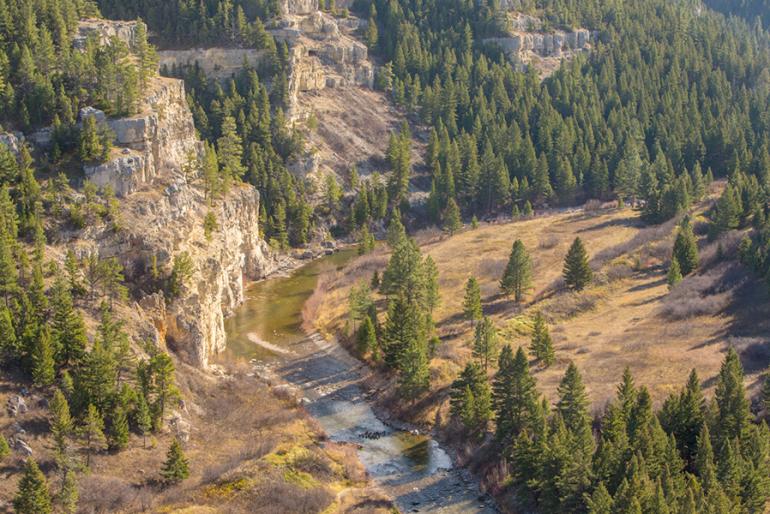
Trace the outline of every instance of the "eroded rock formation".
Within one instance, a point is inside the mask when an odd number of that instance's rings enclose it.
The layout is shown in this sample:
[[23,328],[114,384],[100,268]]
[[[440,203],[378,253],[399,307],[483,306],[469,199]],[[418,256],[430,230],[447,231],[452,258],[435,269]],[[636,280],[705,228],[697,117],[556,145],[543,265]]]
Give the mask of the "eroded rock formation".
[[499,37],[488,38],[483,41],[488,44],[499,46],[509,58],[513,64],[524,70],[529,65],[534,65],[543,78],[557,69],[562,60],[570,59],[578,53],[590,50],[590,31],[583,28],[568,30],[543,30],[543,22],[536,17],[516,12],[507,13],[508,30],[506,35]]
[[[152,83],[139,115],[105,121],[115,136],[114,158],[105,163],[84,168],[86,177],[100,187],[111,186],[118,196],[125,196],[134,192],[164,171],[172,169],[180,170],[191,157],[197,157],[202,149],[197,137],[192,116],[187,104],[183,81],[158,77]],[[99,122],[104,113],[91,109],[80,116],[95,116]]]
[[236,73],[246,64],[256,67],[261,63],[265,55],[264,51],[252,49],[228,48],[208,48],[204,49],[166,50],[158,52],[160,68],[170,68],[197,64],[208,76],[218,78],[227,78]]
[[[72,245],[81,256],[96,253],[102,258],[117,257],[124,266],[126,279],[138,300],[136,306],[135,331],[170,347],[190,363],[206,367],[211,356],[225,348],[224,318],[244,300],[244,287],[249,281],[258,279],[273,271],[277,264],[268,247],[259,237],[259,193],[250,185],[235,186],[223,198],[212,201],[206,199],[199,171],[187,164],[201,155],[202,143],[198,140],[182,81],[168,78],[156,78],[148,89],[140,114],[128,118],[106,119],[99,110],[83,109],[81,117],[91,116],[108,125],[115,135],[113,158],[98,166],[86,167],[86,177],[101,187],[110,185],[122,199],[120,205],[122,228],[116,232],[109,228],[84,230]],[[170,273],[175,259],[184,253],[189,256],[193,273],[185,279],[177,298],[164,297],[157,282],[150,279],[153,262],[165,277]],[[217,229],[207,236],[204,232],[204,219],[211,211],[217,220]]]

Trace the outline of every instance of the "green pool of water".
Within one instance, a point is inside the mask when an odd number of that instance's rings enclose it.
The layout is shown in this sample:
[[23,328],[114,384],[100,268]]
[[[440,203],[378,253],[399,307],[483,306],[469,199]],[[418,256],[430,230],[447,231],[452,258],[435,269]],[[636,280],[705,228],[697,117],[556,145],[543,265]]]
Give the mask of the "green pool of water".
[[255,338],[282,349],[290,349],[292,344],[300,342],[306,336],[302,330],[302,313],[303,305],[313,292],[320,274],[331,269],[340,269],[356,255],[356,249],[346,249],[312,261],[285,277],[273,278],[255,283],[247,287],[246,300],[225,323],[227,338],[227,349],[222,358],[226,360],[238,358],[243,359],[275,357],[279,352],[267,349],[254,342]]

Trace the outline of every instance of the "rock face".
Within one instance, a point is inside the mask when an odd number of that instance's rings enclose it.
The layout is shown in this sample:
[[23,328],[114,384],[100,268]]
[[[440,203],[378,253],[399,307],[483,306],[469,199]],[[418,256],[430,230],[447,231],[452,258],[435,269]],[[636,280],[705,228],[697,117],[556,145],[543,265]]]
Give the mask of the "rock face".
[[[189,156],[198,156],[202,145],[197,139],[192,115],[187,105],[183,82],[175,79],[158,78],[153,82],[140,114],[129,118],[114,119],[105,121],[115,135],[115,143],[119,154],[102,165],[85,167],[86,177],[100,187],[110,185],[118,196],[125,196],[136,191],[143,185],[149,183],[163,170],[181,170]],[[100,116],[90,111],[89,115]]]
[[308,14],[284,16],[280,21],[278,28],[272,29],[271,33],[277,40],[287,42],[291,50],[289,85],[289,104],[288,119],[295,120],[302,118],[302,114],[297,108],[300,93],[322,90],[326,88],[336,88],[360,86],[372,88],[374,81],[374,65],[368,60],[368,48],[353,37],[352,33],[360,26],[357,18],[348,18],[342,25],[333,17],[316,10]]
[[[117,257],[123,264],[127,281],[140,297],[135,309],[145,325],[143,332],[165,344],[189,362],[206,368],[210,355],[225,349],[224,319],[244,298],[244,285],[271,272],[277,264],[268,247],[259,237],[259,194],[253,187],[245,185],[234,187],[225,197],[211,202],[205,196],[200,178],[184,170],[190,157],[200,157],[203,145],[197,138],[192,116],[187,103],[182,80],[159,78],[151,85],[140,114],[129,118],[106,120],[115,137],[114,157],[102,165],[86,168],[86,176],[99,186],[110,185],[122,199],[120,206],[123,229],[117,232],[109,230],[88,234],[87,241],[81,241],[81,254],[96,252],[102,258]],[[147,285],[153,260],[165,274],[170,273],[175,257],[183,253],[189,255],[192,265],[192,275],[184,283],[178,298],[166,299],[156,286],[148,289]],[[204,232],[204,219],[210,211],[215,215],[218,227],[208,240]],[[98,111],[85,109],[81,116],[101,117]]]
[[304,15],[316,12],[319,8],[319,4],[318,0],[281,0],[281,13],[285,15]]
[[95,35],[99,44],[104,45],[108,43],[112,38],[116,38],[122,41],[131,47],[135,44],[136,38],[136,34],[138,22],[134,21],[114,21],[98,19],[88,19],[79,21],[78,31],[73,40],[73,46],[78,49],[84,49],[88,38]]
[[0,144],[4,145],[8,150],[16,156],[18,156],[21,148],[21,146],[24,142],[24,138],[23,133],[17,132],[12,133],[9,132],[5,133],[0,133]]
[[154,255],[160,268],[169,271],[176,256],[186,252],[192,262],[193,273],[184,284],[179,298],[168,300],[160,293],[154,293],[139,301],[142,309],[168,346],[188,362],[206,368],[210,356],[225,349],[226,343],[224,320],[244,299],[244,288],[249,281],[262,278],[277,265],[267,246],[259,237],[259,194],[253,187],[244,185],[236,188],[209,209],[216,217],[219,226],[209,241],[204,234],[203,221],[209,210],[201,188],[186,182],[182,176],[164,174],[153,187],[131,195],[122,203],[126,227],[122,232],[98,242],[101,257],[117,256],[124,265],[127,279],[138,284],[148,275]]
[[484,43],[500,47],[509,58],[513,64],[523,69],[530,65],[535,65],[542,76],[546,76],[556,69],[562,60],[571,58],[578,53],[590,50],[590,30],[580,28],[567,31],[562,30],[542,31],[542,21],[534,16],[514,12],[508,14],[508,35],[484,39]]
[[261,63],[266,52],[252,49],[224,48],[209,48],[205,49],[171,50],[158,52],[160,66],[170,68],[197,64],[208,76],[219,78],[228,78],[242,68],[244,63],[256,67]]

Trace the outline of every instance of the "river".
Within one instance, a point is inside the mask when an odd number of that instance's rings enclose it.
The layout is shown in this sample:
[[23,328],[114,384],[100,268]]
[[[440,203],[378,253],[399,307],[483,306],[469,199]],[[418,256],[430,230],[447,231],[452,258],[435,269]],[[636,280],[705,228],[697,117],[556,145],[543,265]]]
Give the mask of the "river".
[[270,279],[253,284],[248,288],[246,302],[227,320],[228,348],[222,359],[244,359],[252,361],[257,368],[274,374],[301,389],[307,401],[306,408],[333,441],[355,444],[359,449],[359,457],[372,478],[396,503],[403,512],[432,512],[448,514],[497,512],[490,496],[480,494],[477,480],[465,470],[454,467],[448,453],[431,437],[396,429],[381,421],[372,409],[361,382],[371,371],[337,344],[325,341],[319,334],[306,334],[302,328],[302,308],[314,289],[320,274],[331,268],[341,269],[355,254],[355,250],[344,250],[311,262],[295,271],[289,276]]

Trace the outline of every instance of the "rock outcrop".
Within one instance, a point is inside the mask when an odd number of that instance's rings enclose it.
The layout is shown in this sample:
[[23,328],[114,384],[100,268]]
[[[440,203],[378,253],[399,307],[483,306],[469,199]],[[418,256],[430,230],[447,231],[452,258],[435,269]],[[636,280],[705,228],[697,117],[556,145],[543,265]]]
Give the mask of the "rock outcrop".
[[[102,165],[85,168],[86,176],[99,186],[111,186],[122,199],[120,205],[122,229],[116,232],[109,229],[85,231],[78,242],[78,252],[82,255],[96,252],[102,258],[117,257],[123,265],[127,281],[139,298],[135,311],[144,328],[135,332],[146,334],[160,344],[165,343],[188,362],[207,367],[210,356],[224,349],[226,344],[224,320],[244,299],[245,284],[269,274],[277,265],[268,246],[259,237],[259,193],[250,185],[235,186],[222,198],[212,202],[206,198],[200,177],[187,164],[190,159],[200,157],[202,149],[186,99],[183,82],[175,79],[159,78],[153,81],[139,114],[129,118],[104,120],[115,135],[114,157]],[[189,256],[192,266],[191,276],[185,281],[178,298],[166,298],[149,280],[153,260],[165,274],[170,273],[175,258],[183,253]],[[217,218],[217,228],[208,238],[204,232],[204,220],[210,212]],[[93,109],[84,109],[81,115],[102,119],[102,113]]]
[[319,7],[319,0],[281,0],[281,13],[285,15],[307,15],[318,11]]
[[255,67],[259,66],[265,57],[265,52],[260,50],[232,48],[207,48],[205,49],[167,50],[158,52],[160,68],[170,68],[197,65],[209,76],[221,79],[228,78],[243,68],[244,64]]
[[352,36],[360,24],[353,16],[342,23],[328,14],[316,10],[306,14],[296,14],[283,16],[276,27],[269,32],[278,40],[287,42],[290,49],[289,102],[288,119],[293,120],[301,119],[304,114],[297,109],[298,97],[301,93],[321,90],[327,88],[338,88],[354,86],[373,87],[375,71],[374,66],[368,58],[368,48]]
[[0,144],[4,145],[8,150],[16,156],[18,156],[25,139],[23,134],[19,132],[7,133],[0,133]]
[[[118,196],[125,196],[136,191],[144,184],[149,184],[161,171],[180,170],[188,159],[199,155],[202,147],[197,138],[192,115],[187,105],[183,82],[175,79],[159,78],[151,83],[149,95],[144,100],[140,114],[131,117],[107,120],[107,124],[115,136],[115,158],[97,166],[86,166],[85,171],[86,177],[100,187],[110,185]],[[83,115],[97,117],[97,121],[104,116],[100,111],[92,110]]]
[[100,19],[86,19],[79,22],[78,27],[78,31],[73,40],[73,46],[78,49],[84,49],[88,38],[95,35],[99,44],[104,45],[108,43],[112,38],[116,38],[131,47],[135,44],[138,21],[116,21]]
[[508,32],[503,36],[484,39],[484,43],[500,47],[515,66],[524,69],[528,66],[533,65],[537,68],[541,76],[546,76],[555,70],[562,60],[570,59],[580,52],[589,51],[591,47],[590,42],[591,36],[589,30],[582,28],[570,30],[555,30],[545,31],[541,20],[536,17],[517,12],[507,13]]
[[[127,278],[134,283],[141,283],[148,275],[154,257],[160,269],[170,270],[176,257],[185,252],[190,257],[193,271],[184,284],[179,298],[168,300],[160,293],[152,293],[139,302],[148,320],[168,346],[188,362],[205,367],[212,356],[226,347],[225,319],[244,299],[245,286],[249,281],[261,278],[275,269],[276,262],[267,246],[259,237],[259,194],[253,187],[244,185],[236,188],[209,209],[201,187],[187,182],[180,174],[163,174],[153,186],[130,196],[123,202],[124,230],[99,241],[99,252],[102,257],[118,257],[124,265]],[[219,227],[208,240],[204,232],[203,221],[209,210],[214,213]]]

